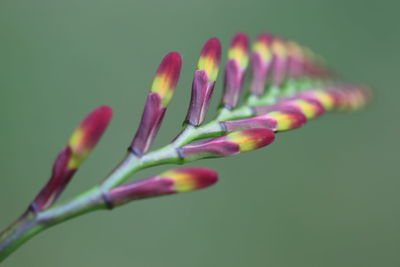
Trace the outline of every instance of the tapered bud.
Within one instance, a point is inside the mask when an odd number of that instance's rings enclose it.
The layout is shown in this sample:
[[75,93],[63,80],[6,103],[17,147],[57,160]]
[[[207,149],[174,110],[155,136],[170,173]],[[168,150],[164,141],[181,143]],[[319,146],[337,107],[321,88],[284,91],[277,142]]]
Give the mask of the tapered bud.
[[273,131],[269,129],[256,128],[254,129],[249,129],[240,131],[232,132],[224,136],[196,142],[186,145],[179,149],[179,153],[182,159],[186,161],[190,161],[202,158],[208,158],[228,156],[257,149],[268,145],[274,141],[275,135]]
[[157,176],[129,183],[113,189],[106,195],[110,206],[117,206],[122,205],[130,201],[147,198],[173,194],[192,191],[205,188],[211,186],[217,182],[218,178],[218,174],[213,170],[205,168],[181,168],[167,171]]
[[275,105],[269,106],[260,106],[254,107],[255,114],[264,114],[268,112],[277,111],[289,111],[301,113],[308,119],[314,118],[324,114],[325,110],[321,103],[319,101],[315,101],[310,99],[293,98],[295,99],[284,101]]
[[325,109],[319,101],[317,101],[310,99],[303,99],[299,98],[301,99],[295,99],[288,101],[282,102],[284,103],[277,105],[280,107],[285,108],[288,110],[292,110],[294,111],[303,113],[307,118],[307,119],[311,119],[320,116],[325,113]]
[[192,85],[192,94],[190,104],[186,118],[186,122],[192,125],[197,126],[203,123],[208,109],[218,73],[221,59],[221,44],[217,38],[212,38],[207,41],[203,48],[198,65],[198,69],[195,74]]
[[226,64],[225,71],[224,89],[222,101],[222,106],[229,109],[236,107],[239,100],[240,94],[242,90],[245,74],[248,65],[249,59],[249,41],[247,36],[243,33],[237,33],[232,40],[230,48],[228,52],[228,60]]
[[234,143],[238,144],[241,152],[248,152],[268,145],[272,143],[275,139],[275,135],[272,130],[267,129],[255,128],[256,129],[251,129],[233,132],[227,135],[227,140]]
[[272,47],[271,47],[273,54],[274,58],[273,71],[273,85],[278,87],[282,85],[283,81],[284,81],[287,70],[288,61],[287,50],[286,45],[284,40],[276,36],[272,42]]
[[273,63],[273,58],[271,48],[273,38],[270,34],[266,33],[261,33],[258,37],[253,47],[251,58],[251,62],[253,73],[250,90],[252,94],[260,96],[264,93],[266,81],[271,68]]
[[307,118],[302,113],[298,112],[291,111],[285,110],[279,111],[274,111],[261,115],[250,118],[235,120],[221,122],[222,127],[228,132],[255,128],[264,128],[272,130],[275,132],[285,131],[297,128],[302,126],[307,122]]
[[32,203],[31,207],[36,213],[51,206],[56,201],[67,185],[79,167],[88,156],[95,146],[105,131],[112,117],[112,109],[107,106],[103,106],[94,110],[85,118],[72,135],[67,146],[59,154],[54,163],[51,177]]
[[334,96],[327,91],[323,90],[312,90],[310,91],[306,91],[299,94],[299,97],[303,99],[309,99],[307,100],[317,101],[323,106],[326,111],[328,111],[332,110],[335,106],[335,101]]
[[149,94],[146,101],[140,123],[130,147],[129,150],[139,156],[148,151],[156,136],[161,125],[167,107],[172,97],[179,78],[181,67],[181,57],[179,53],[175,52],[171,52],[164,57],[158,69]]

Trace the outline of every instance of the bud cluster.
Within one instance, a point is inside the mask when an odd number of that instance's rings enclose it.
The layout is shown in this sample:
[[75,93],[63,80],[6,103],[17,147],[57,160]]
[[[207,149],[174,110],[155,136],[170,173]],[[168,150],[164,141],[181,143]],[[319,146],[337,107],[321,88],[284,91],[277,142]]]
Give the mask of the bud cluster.
[[[369,91],[363,86],[339,82],[323,64],[321,59],[310,50],[296,43],[268,33],[261,33],[251,47],[248,35],[239,32],[233,37],[228,50],[228,58],[225,64],[224,79],[221,106],[232,115],[224,119],[217,119],[204,126],[205,117],[208,110],[221,64],[221,42],[216,38],[209,39],[202,48],[192,84],[192,94],[184,125],[184,130],[171,145],[176,152],[168,155],[168,162],[184,163],[205,158],[225,157],[254,150],[268,145],[274,142],[276,133],[302,127],[308,120],[318,117],[331,110],[354,110],[363,106],[369,98]],[[69,182],[81,164],[88,156],[106,129],[111,119],[112,111],[109,106],[102,106],[88,115],[73,134],[67,146],[61,151],[54,164],[51,178],[31,204],[31,209],[37,213],[52,206]],[[180,53],[171,52],[164,57],[159,66],[146,101],[139,126],[128,150],[138,161],[144,160],[161,126],[165,113],[177,86],[181,70],[182,61]],[[187,168],[170,171],[147,179],[120,185],[123,179],[113,184],[103,192],[107,205],[118,206],[131,200],[194,190],[211,185],[216,181],[217,174],[211,170],[196,168]],[[241,94],[246,84],[246,72],[251,73],[247,97],[255,97],[259,102],[245,104],[238,108]],[[291,87],[294,83],[299,88],[285,93],[285,86],[290,81]],[[250,112],[235,115],[235,111],[244,109]],[[278,95],[269,96],[271,90],[278,90]],[[114,177],[119,167],[109,176]],[[161,155],[158,165],[163,163]],[[211,124],[210,131],[204,131]],[[248,71],[250,65],[253,71]],[[264,104],[263,99],[269,100]]]
[[[252,46],[247,35],[239,32],[233,37],[228,50],[228,57],[224,67],[222,95],[217,117],[206,124],[205,121],[221,65],[221,42],[216,38],[209,39],[203,46],[191,86],[191,98],[182,131],[170,144],[156,151],[149,152],[159,130],[178,83],[182,62],[181,54],[174,52],[168,53],[160,63],[146,100],[140,122],[125,158],[104,180],[101,184],[63,205],[53,206],[78,169],[96,145],[105,131],[112,117],[112,109],[107,106],[100,107],[91,112],[76,129],[66,146],[60,152],[54,163],[50,179],[29,206],[28,214],[51,216],[45,221],[53,224],[99,208],[112,208],[135,200],[196,190],[211,186],[216,183],[218,176],[215,171],[203,168],[189,168],[173,169],[146,179],[125,183],[130,176],[139,170],[168,163],[182,164],[205,158],[213,158],[230,156],[267,146],[274,142],[277,133],[298,128],[329,111],[336,110],[352,111],[364,107],[370,98],[370,91],[366,86],[342,82],[329,70],[318,55],[295,42],[267,33],[260,34]],[[0,262],[2,249],[13,242],[19,242],[16,232],[11,241],[1,242],[8,232],[0,237]],[[240,96],[245,92],[242,102]]]
[[[192,127],[192,136],[184,142],[172,142],[176,152],[168,160],[183,163],[206,158],[224,157],[254,150],[271,144],[275,139],[276,133],[302,127],[308,120],[318,117],[331,110],[354,110],[363,106],[369,98],[369,91],[363,86],[338,82],[323,63],[321,59],[310,50],[296,43],[268,33],[261,33],[251,47],[247,34],[239,33],[232,38],[228,52],[228,58],[225,64],[224,81],[221,103],[222,108],[232,111],[239,110],[240,96],[246,84],[246,73],[251,73],[247,97],[256,97],[260,102],[245,104],[241,107],[250,110],[250,114],[234,116],[210,122],[212,131],[196,135],[196,128],[202,129],[217,79],[221,63],[221,42],[216,38],[209,39],[202,48],[192,84],[192,95],[181,135],[185,136],[186,127]],[[95,146],[111,120],[112,112],[111,107],[103,106],[93,111],[80,125],[73,134],[67,146],[61,151],[54,164],[51,178],[31,204],[31,209],[37,212],[47,209],[56,201],[79,167]],[[165,113],[177,86],[181,70],[182,61],[180,53],[171,52],[164,57],[159,66],[146,101],[141,120],[133,140],[128,150],[130,154],[139,159],[145,158],[161,126]],[[217,174],[210,170],[197,168],[188,168],[169,171],[158,176],[122,185],[114,186],[104,193],[107,205],[118,206],[131,200],[194,190],[211,185],[216,181]],[[285,94],[285,85],[290,80],[292,85],[298,84],[299,89]],[[270,90],[278,90],[278,94],[272,97],[268,95]],[[263,99],[268,99],[267,103],[263,103]],[[247,71],[250,65],[252,72]],[[208,128],[206,123],[203,128]]]

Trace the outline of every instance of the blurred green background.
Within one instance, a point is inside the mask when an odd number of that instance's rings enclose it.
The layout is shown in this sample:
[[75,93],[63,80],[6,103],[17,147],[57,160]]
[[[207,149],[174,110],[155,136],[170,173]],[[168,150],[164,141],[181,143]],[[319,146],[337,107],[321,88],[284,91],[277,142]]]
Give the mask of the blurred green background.
[[[317,0],[247,0],[159,1],[107,0],[1,0],[0,5],[0,119],[1,123],[0,154],[0,228],[4,227],[20,214],[49,176],[51,162],[82,117],[93,108],[102,104],[114,106],[115,118],[103,141],[81,170],[63,198],[79,193],[99,181],[120,159],[132,137],[143,107],[143,102],[160,59],[167,51],[178,50],[184,57],[182,77],[156,144],[160,146],[169,141],[178,131],[189,101],[192,74],[202,45],[209,37],[218,36],[223,43],[224,55],[230,38],[236,31],[245,31],[253,38],[262,31],[270,31],[309,46],[319,53],[346,79],[370,84],[375,90],[375,99],[367,109],[353,114],[329,114],[298,130],[279,135],[275,143],[266,149],[230,158],[197,162],[193,165],[215,168],[220,174],[220,184],[205,191],[138,202],[110,212],[98,212],[71,221],[40,234],[9,258],[2,266],[9,267],[34,266],[138,266],[142,267],[169,266],[240,266],[309,267],[400,266],[399,155],[399,110],[394,106],[400,96],[398,82],[400,36],[398,14],[400,5],[397,1]],[[164,166],[139,173],[135,178],[142,178],[168,168]],[[214,108],[220,98],[220,81],[213,103]]]

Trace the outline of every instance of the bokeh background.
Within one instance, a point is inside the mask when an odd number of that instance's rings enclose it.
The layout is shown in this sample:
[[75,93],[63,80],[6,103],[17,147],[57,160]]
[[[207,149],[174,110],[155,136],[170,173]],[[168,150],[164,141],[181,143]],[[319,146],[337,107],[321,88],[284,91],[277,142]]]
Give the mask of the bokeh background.
[[[33,239],[5,262],[3,267],[42,266],[119,266],[162,267],[238,266],[311,267],[400,266],[399,124],[397,103],[400,96],[398,85],[400,56],[399,5],[396,1],[320,0],[236,0],[170,1],[104,0],[1,0],[0,5],[0,117],[1,124],[0,153],[0,228],[4,227],[20,214],[48,177],[53,159],[83,116],[97,105],[108,104],[115,108],[115,118],[103,141],[74,179],[64,198],[79,193],[99,181],[120,159],[138,123],[144,99],[159,61],[165,53],[176,50],[182,53],[184,60],[182,77],[156,144],[160,147],[174,137],[180,127],[189,100],[192,75],[202,45],[209,37],[218,36],[223,43],[224,55],[231,36],[238,31],[246,31],[253,39],[262,31],[269,31],[296,40],[320,53],[345,79],[369,84],[374,88],[375,96],[373,103],[364,111],[351,114],[329,114],[296,131],[281,134],[272,146],[255,152],[224,159],[200,161],[193,165],[215,168],[220,174],[220,184],[210,189],[189,194],[141,201],[110,212],[100,212],[87,215],[46,231]],[[168,168],[164,166],[139,173],[133,178],[142,178]],[[215,108],[221,92],[219,82],[213,104]]]

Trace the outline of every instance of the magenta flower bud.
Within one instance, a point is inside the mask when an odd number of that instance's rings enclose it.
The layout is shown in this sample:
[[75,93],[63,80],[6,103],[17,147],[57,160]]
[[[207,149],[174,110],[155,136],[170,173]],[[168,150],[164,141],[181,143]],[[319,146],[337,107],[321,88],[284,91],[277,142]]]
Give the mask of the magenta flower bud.
[[323,106],[326,111],[328,111],[332,110],[335,106],[335,98],[328,91],[315,89],[316,90],[312,90],[299,93],[297,97],[301,99],[318,102]]
[[319,116],[325,113],[325,109],[321,103],[312,99],[295,98],[290,100],[286,100],[274,105],[270,106],[259,106],[252,108],[256,114],[264,114],[268,112],[277,111],[290,111],[300,113],[304,115],[307,119],[311,119]]
[[129,148],[130,151],[138,156],[142,156],[142,154],[148,151],[156,136],[161,125],[167,107],[173,95],[179,78],[181,67],[181,57],[179,53],[175,52],[171,52],[164,57],[158,69],[148,96],[146,102],[139,126],[137,130],[134,138]]
[[248,64],[249,58],[249,41],[247,35],[241,33],[237,33],[232,40],[230,48],[228,54],[228,60],[226,64],[225,71],[224,89],[223,93],[222,104],[225,108],[231,109],[237,106],[242,89],[245,75]]
[[198,69],[195,74],[192,85],[192,92],[190,104],[186,118],[186,122],[194,126],[198,126],[203,123],[208,109],[218,73],[221,59],[221,46],[219,40],[216,38],[212,38],[207,41],[203,48],[198,65]]
[[247,129],[258,128],[264,128],[269,129],[275,132],[285,131],[301,127],[303,125],[307,122],[307,118],[301,113],[292,111],[284,110],[274,111],[261,115],[250,118],[235,120],[221,122],[222,127],[229,132]]
[[113,207],[122,205],[130,201],[147,198],[173,194],[192,191],[202,189],[214,185],[218,179],[218,174],[213,170],[205,168],[181,168],[167,171],[157,176],[129,183],[118,187],[111,190],[106,196],[109,206]]
[[275,130],[277,126],[277,122],[276,119],[275,119],[264,114],[265,115],[261,115],[249,118],[240,119],[236,120],[232,120],[220,122],[221,127],[223,128],[225,132],[231,132],[248,129],[257,128],[264,128],[272,130]]
[[326,111],[325,107],[323,105],[319,99],[297,97],[289,101],[286,101],[279,106],[286,108],[286,107],[290,108],[287,110],[292,110],[297,112],[301,112],[309,119],[315,118],[320,116],[324,114]]
[[273,57],[271,49],[271,45],[273,38],[270,34],[266,33],[261,33],[258,37],[253,47],[251,58],[251,62],[253,73],[250,90],[252,94],[257,95],[255,96],[260,96],[264,93],[266,81],[271,68],[273,63]]
[[249,129],[232,132],[224,136],[196,142],[184,146],[178,151],[182,159],[186,161],[191,161],[202,158],[208,158],[228,156],[250,151],[266,146],[273,142],[275,138],[274,132],[269,129],[255,128],[253,129]]
[[112,118],[112,109],[107,106],[102,106],[92,111],[81,123],[73,133],[68,143],[68,146],[61,151],[54,162],[51,177],[47,183],[36,197],[31,205],[31,209],[36,212],[41,211],[51,206],[58,198],[70,181],[80,165],[84,162],[96,145],[104,133]]

